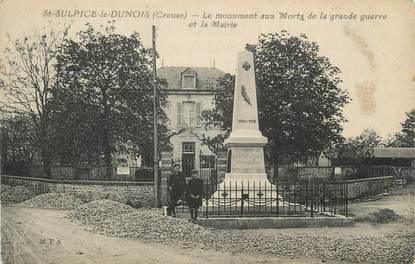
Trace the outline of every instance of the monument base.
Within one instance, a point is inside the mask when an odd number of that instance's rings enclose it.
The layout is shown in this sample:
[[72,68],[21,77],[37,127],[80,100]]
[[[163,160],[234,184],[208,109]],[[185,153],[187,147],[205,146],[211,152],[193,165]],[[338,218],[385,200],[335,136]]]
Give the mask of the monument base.
[[223,181],[222,184],[226,183],[233,184],[234,184],[239,182],[238,186],[239,185],[243,183],[249,184],[247,183],[255,183],[263,185],[270,185],[272,184],[268,181],[267,174],[264,172],[254,172],[250,173],[242,172],[232,172],[230,173],[226,173]]
[[217,187],[216,191],[211,196],[208,201],[208,206],[213,207],[218,206],[225,210],[235,211],[235,207],[249,207],[252,209],[254,207],[261,211],[265,210],[268,207],[283,206],[287,204],[278,193],[277,186],[272,184],[269,182],[265,173],[226,173],[224,179]]

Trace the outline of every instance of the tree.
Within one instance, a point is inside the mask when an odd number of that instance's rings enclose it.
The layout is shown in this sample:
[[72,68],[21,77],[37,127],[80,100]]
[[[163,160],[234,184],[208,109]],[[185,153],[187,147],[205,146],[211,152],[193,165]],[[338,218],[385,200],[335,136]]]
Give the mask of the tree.
[[229,136],[232,125],[233,94],[234,89],[235,77],[229,74],[225,74],[224,76],[219,79],[217,85],[214,96],[215,107],[211,110],[201,112],[201,118],[205,123],[205,127],[208,128],[216,127],[220,129],[220,133],[213,137],[207,136],[206,134],[198,135],[194,134],[203,144],[207,145],[212,152],[217,154],[217,153],[225,148],[223,144],[225,138]]
[[338,155],[336,161],[337,164],[358,165],[362,164],[369,159],[373,157],[373,152],[375,147],[379,147],[382,142],[382,138],[378,135],[376,131],[372,129],[365,129],[361,134],[356,137],[352,138],[348,138],[341,146],[338,150]]
[[5,50],[5,57],[3,66],[0,70],[0,98],[2,98],[1,110],[9,117],[14,117],[16,120],[29,118],[30,124],[32,128],[29,132],[28,140],[33,147],[38,150],[42,160],[46,177],[51,177],[50,167],[53,159],[52,144],[51,115],[52,111],[50,103],[52,92],[56,87],[56,74],[54,70],[54,65],[56,57],[56,52],[60,44],[67,34],[68,26],[61,32],[53,30],[48,31],[44,29],[45,33],[29,35],[24,36],[23,39],[10,40],[11,46]]
[[[316,43],[308,41],[305,35],[297,37],[283,31],[279,33],[262,34],[259,38],[259,42],[255,45],[247,45],[246,48],[254,53],[256,79],[260,129],[269,142],[267,148],[268,160],[275,165],[284,161],[301,161],[310,156],[317,156],[324,150],[341,140],[342,122],[346,121],[342,113],[342,108],[349,100],[347,93],[338,86],[341,81],[339,77],[340,71],[337,67],[333,66],[327,58],[319,55],[319,48]],[[208,126],[219,126],[223,132],[215,138],[207,138],[206,143],[222,141],[231,128],[233,103],[234,77],[226,74],[218,83],[215,96],[215,107],[211,111],[203,112],[202,117]]]
[[[143,154],[147,163],[152,162],[153,146],[153,115],[152,92],[153,86],[151,66],[152,51],[143,47],[137,32],[127,37],[116,33],[114,24],[110,23],[101,33],[88,24],[86,29],[77,33],[77,40],[66,40],[60,50],[57,61],[58,83],[59,89],[55,95],[57,105],[62,106],[57,110],[56,115],[65,129],[73,132],[67,143],[76,142],[77,147],[73,153],[62,154],[78,157],[86,156],[92,158],[98,158],[102,157],[106,168],[106,178],[112,177],[112,154],[116,152],[128,152],[136,155]],[[158,80],[158,102],[159,134],[162,142],[166,140],[167,128],[167,117],[163,109],[167,106],[166,95],[166,85],[164,81]]]
[[405,121],[401,124],[401,128],[402,126],[400,133],[397,134],[397,140],[400,148],[401,147],[415,147],[415,109],[412,109],[412,110],[406,113],[406,117]]
[[3,118],[0,122],[1,132],[1,153],[3,165],[7,169],[7,172],[15,172],[20,171],[31,166],[37,155],[37,151],[31,143],[31,138],[33,129],[32,121],[30,117],[26,115],[18,115],[16,116]]

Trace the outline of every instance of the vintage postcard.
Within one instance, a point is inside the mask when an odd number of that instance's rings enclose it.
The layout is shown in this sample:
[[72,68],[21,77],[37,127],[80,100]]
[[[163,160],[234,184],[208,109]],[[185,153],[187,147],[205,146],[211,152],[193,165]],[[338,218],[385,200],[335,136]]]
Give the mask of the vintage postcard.
[[0,164],[1,186],[1,263],[19,264],[72,263],[397,263],[414,263],[415,225],[415,0],[351,0],[272,1],[136,0],[111,1],[107,0],[0,0]]

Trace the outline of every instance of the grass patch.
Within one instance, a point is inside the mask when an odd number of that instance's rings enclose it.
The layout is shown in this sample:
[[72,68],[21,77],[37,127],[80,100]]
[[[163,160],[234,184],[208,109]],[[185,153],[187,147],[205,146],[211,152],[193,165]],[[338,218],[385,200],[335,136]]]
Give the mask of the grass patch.
[[382,224],[387,223],[394,222],[400,219],[401,219],[401,215],[396,214],[393,210],[385,208],[383,209],[378,209],[374,211],[369,213],[368,215],[357,217],[355,217],[355,221],[358,222],[368,222],[376,224]]

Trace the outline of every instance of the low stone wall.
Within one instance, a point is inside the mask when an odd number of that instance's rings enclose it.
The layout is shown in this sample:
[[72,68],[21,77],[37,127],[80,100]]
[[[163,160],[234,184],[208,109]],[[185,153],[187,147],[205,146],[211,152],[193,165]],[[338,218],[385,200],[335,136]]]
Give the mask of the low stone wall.
[[375,194],[380,192],[383,190],[388,188],[392,186],[394,181],[394,176],[386,176],[382,177],[378,177],[362,179],[350,180],[347,181],[347,186],[348,198],[351,199],[370,194]]
[[86,202],[99,199],[110,199],[125,203],[130,204],[136,207],[144,206],[145,207],[152,207],[154,204],[154,199],[153,182],[130,182],[108,181],[61,181],[57,180],[33,178],[16,176],[2,175],[1,178],[1,183],[13,186],[25,186],[37,194],[50,193],[48,192],[67,193],[72,194]]
[[[27,187],[37,194],[41,194],[51,192],[61,192],[73,194],[86,202],[98,199],[104,199],[106,198],[138,206],[152,207],[154,204],[154,199],[153,182],[98,181],[65,181],[46,179],[33,178],[16,176],[1,175],[1,183],[13,186],[23,185]],[[392,186],[394,180],[394,176],[381,177],[353,180],[348,180],[347,183],[348,198],[351,199],[370,194],[378,193]],[[161,196],[164,197],[163,193],[165,189],[161,188]],[[166,201],[162,201],[163,206]]]
[[253,218],[255,217],[247,218],[210,218],[206,219],[201,217],[197,220],[198,224],[219,229],[245,229],[268,228],[276,229],[289,228],[305,228],[328,227],[337,227],[352,226],[355,220],[351,217],[344,217],[339,215],[335,217],[287,217],[263,217]]

